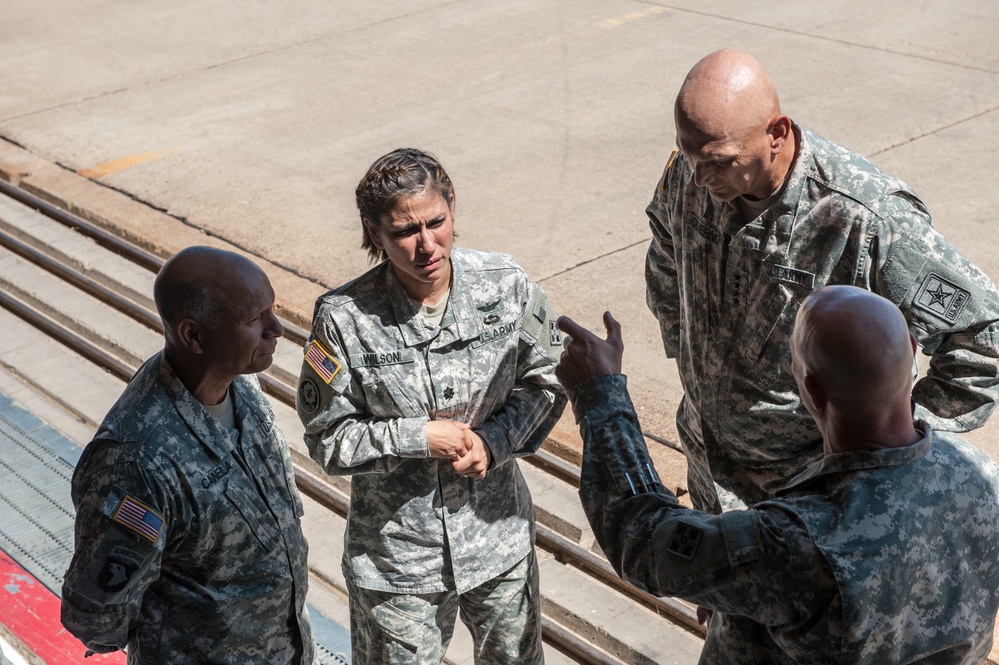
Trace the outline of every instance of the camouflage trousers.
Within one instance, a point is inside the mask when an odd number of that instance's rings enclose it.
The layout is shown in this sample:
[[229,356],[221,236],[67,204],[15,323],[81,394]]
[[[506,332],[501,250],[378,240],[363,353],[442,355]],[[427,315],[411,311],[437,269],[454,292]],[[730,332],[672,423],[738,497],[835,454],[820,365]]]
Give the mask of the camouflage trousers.
[[348,581],[352,650],[352,665],[430,665],[441,663],[452,637],[457,614],[468,628],[473,638],[475,665],[543,665],[538,566],[533,549],[526,557],[506,572],[465,593],[445,592],[426,594],[399,594],[360,588]]

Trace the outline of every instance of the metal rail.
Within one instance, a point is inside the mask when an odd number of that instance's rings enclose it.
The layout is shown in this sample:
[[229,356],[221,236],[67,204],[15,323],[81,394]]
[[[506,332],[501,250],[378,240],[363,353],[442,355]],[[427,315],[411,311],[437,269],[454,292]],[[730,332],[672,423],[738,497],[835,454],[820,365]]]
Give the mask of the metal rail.
[[[103,247],[157,274],[165,261],[130,242],[114,235],[6,181],[0,180],[0,192],[93,240]],[[29,246],[10,234],[0,231],[0,244],[28,260],[104,302],[157,332],[162,332],[162,324],[158,316],[145,308],[124,298],[88,276]],[[540,450],[524,460],[578,489],[579,483],[579,468],[544,450]],[[265,392],[294,408],[296,401],[296,389],[265,373],[260,375],[261,386]],[[286,338],[303,347],[310,333],[291,322],[281,319]]]

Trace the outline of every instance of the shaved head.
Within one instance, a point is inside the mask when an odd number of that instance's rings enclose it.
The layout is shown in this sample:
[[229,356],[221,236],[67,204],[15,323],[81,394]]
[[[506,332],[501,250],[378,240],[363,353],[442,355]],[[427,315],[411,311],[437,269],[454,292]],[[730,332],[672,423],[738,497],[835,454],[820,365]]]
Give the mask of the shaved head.
[[238,375],[262,372],[272,364],[278,340],[285,330],[273,312],[275,295],[265,272],[253,262],[237,253],[196,245],[180,251],[163,265],[154,283],[154,298],[164,326],[166,359],[188,390],[203,404],[219,404],[225,397],[231,383]]
[[[815,418],[829,446],[831,437],[833,450],[857,449],[874,439],[884,446],[895,440],[894,432],[911,433],[911,391],[914,342],[902,313],[893,303],[878,295],[857,287],[840,285],[821,288],[805,300],[798,312],[791,341],[792,371],[805,405]],[[844,432],[851,432],[848,436],[835,436]]]
[[774,84],[762,64],[750,54],[734,49],[724,49],[710,54],[702,59],[690,70],[677,96],[675,107],[676,121],[707,137],[729,136],[741,136],[754,129],[765,128],[772,117],[780,113],[780,104]]
[[735,49],[725,49],[710,54],[699,61],[689,72],[677,96],[674,109],[678,148],[694,170],[694,181],[697,186],[706,188],[712,197],[720,201],[731,201],[741,196],[756,200],[765,199],[776,191],[788,175],[794,160],[796,143],[790,119],[782,114],[775,86],[766,70],[755,57]]
[[154,299],[164,326],[164,333],[168,346],[174,345],[177,325],[182,319],[192,319],[208,329],[216,329],[225,315],[235,276],[248,277],[256,281],[266,278],[260,268],[244,257],[238,254],[205,246],[193,246],[181,250],[163,265],[154,283]]

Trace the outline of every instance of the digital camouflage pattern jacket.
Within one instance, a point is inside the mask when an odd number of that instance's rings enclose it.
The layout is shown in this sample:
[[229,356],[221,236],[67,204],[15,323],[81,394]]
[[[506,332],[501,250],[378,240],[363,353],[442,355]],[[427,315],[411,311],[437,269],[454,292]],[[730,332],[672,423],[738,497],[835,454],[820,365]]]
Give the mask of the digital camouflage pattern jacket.
[[980,426],[992,412],[999,392],[999,294],[991,281],[933,229],[927,209],[905,184],[883,173],[864,158],[795,125],[800,151],[782,196],[756,220],[747,224],[733,205],[716,201],[694,183],[690,165],[679,152],[671,158],[648,210],[653,236],[646,262],[647,303],[659,321],[667,356],[676,358],[685,392],[676,423],[688,460],[688,483],[695,507],[715,512],[766,500],[821,453],[819,432],[798,398],[790,367],[789,341],[798,304],[812,291],[829,284],[851,284],[877,293],[897,304],[930,361],[926,376],[913,387],[916,415],[938,430],[965,431]]
[[924,423],[917,424],[924,437],[908,447],[830,454],[812,465],[772,499],[749,508],[715,515],[682,507],[656,476],[622,375],[597,376],[576,386],[571,398],[585,444],[580,497],[596,538],[621,577],[657,596],[677,596],[715,611],[700,662],[708,664],[805,663],[855,665],[888,665],[904,663],[981,664],[989,653],[999,601],[999,466],[955,434],[934,432]]
[[62,623],[89,648],[99,653],[127,646],[129,664],[187,664],[312,663],[313,654],[312,629],[305,604],[308,581],[308,546],[299,523],[304,510],[295,485],[289,450],[254,376],[239,376],[230,387],[239,434],[234,435],[201,407],[160,353],[148,360],[134,376],[83,453],[72,480],[72,497],[76,508],[75,551],[63,586]]
[[[508,569],[529,553],[533,540],[533,503],[514,457],[535,453],[560,416],[567,400],[554,375],[555,355],[562,348],[555,315],[542,289],[507,255],[454,248],[451,257],[453,273],[449,301],[440,327],[427,324],[386,262],[318,299],[299,387],[298,409],[312,456],[330,474],[351,475],[351,503],[345,540],[344,572],[358,587],[401,593],[466,592]],[[483,438],[492,455],[492,464],[483,480],[456,475],[448,461],[429,457],[425,427],[431,418],[466,422]]]

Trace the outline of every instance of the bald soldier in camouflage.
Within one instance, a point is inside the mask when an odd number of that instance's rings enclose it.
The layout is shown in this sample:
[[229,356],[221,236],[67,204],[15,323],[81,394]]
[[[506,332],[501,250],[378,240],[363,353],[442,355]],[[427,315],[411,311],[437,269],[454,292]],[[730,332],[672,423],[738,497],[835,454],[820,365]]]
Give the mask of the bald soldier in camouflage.
[[273,314],[274,293],[264,272],[239,254],[194,246],[178,253],[163,266],[155,282],[154,297],[164,324],[165,348],[140,367],[84,452],[73,476],[72,495],[76,509],[75,552],[62,589],[62,623],[92,651],[102,653],[127,648],[128,663],[134,665],[227,664],[312,664],[313,639],[306,607],[308,547],[301,528],[302,507],[287,446],[254,374],[268,368],[283,328]]
[[688,460],[688,483],[695,508],[716,512],[765,500],[821,453],[820,433],[796,394],[790,371],[789,342],[797,306],[810,292],[828,284],[850,284],[878,293],[899,306],[929,361],[928,375],[913,386],[916,414],[939,431],[965,431],[981,426],[994,408],[999,378],[999,295],[991,281],[933,229],[926,207],[904,183],[883,173],[863,158],[803,128],[782,114],[774,85],[760,63],[744,52],[725,50],[708,55],[688,73],[674,105],[678,151],[671,156],[648,210],[653,236],[646,267],[648,305],[659,320],[667,356],[676,358],[684,391],[676,425]]
[[832,286],[816,291],[801,304],[791,343],[793,378],[822,435],[824,455],[768,501],[718,515],[683,508],[655,474],[621,371],[623,345],[619,326],[608,314],[606,342],[564,317],[559,324],[571,339],[556,372],[569,391],[585,443],[580,496],[598,541],[620,576],[655,595],[675,595],[713,610],[700,663],[723,665],[813,663],[818,664],[885,665],[918,663],[979,665],[988,656],[999,602],[999,466],[955,434],[937,431],[910,416],[911,364],[916,345],[898,308],[879,296],[853,286]]
[[429,665],[443,661],[458,614],[472,633],[475,663],[531,665],[543,662],[538,568],[534,553],[534,512],[530,494],[515,458],[536,452],[561,414],[567,400],[554,375],[555,353],[562,341],[546,294],[509,255],[454,248],[454,186],[433,155],[416,149],[398,149],[374,161],[355,192],[363,230],[363,247],[381,263],[356,279],[322,296],[317,303],[298,393],[298,409],[312,456],[329,474],[353,476],[342,569],[350,592],[352,665]]

